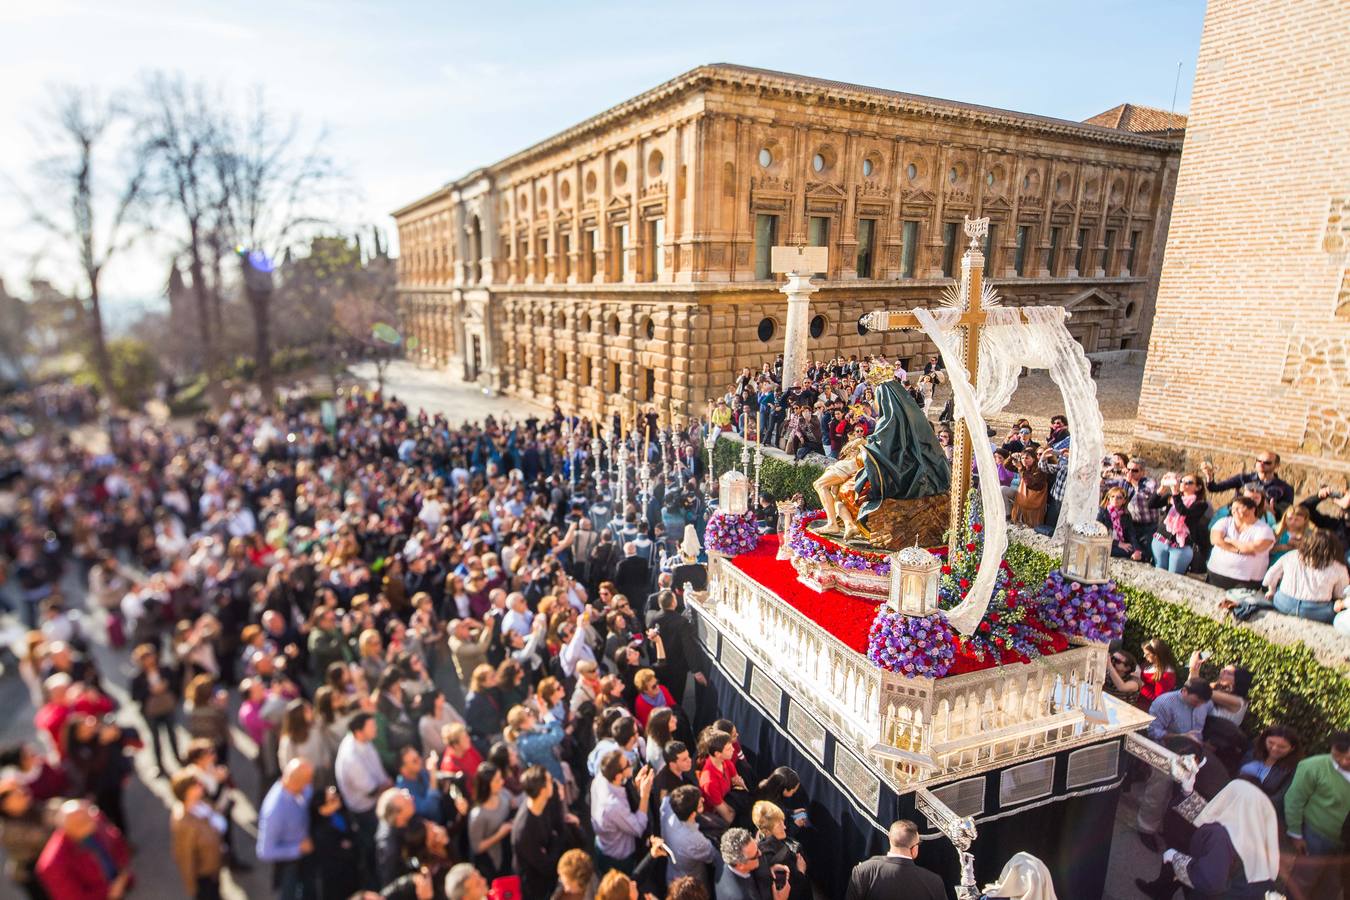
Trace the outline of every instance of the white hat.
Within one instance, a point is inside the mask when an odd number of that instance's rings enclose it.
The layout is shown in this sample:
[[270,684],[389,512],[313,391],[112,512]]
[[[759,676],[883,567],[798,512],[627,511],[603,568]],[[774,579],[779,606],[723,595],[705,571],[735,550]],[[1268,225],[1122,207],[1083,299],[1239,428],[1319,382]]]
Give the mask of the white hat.
[[682,541],[680,545],[680,549],[681,555],[695,561],[702,550],[701,545],[697,534],[697,530],[693,524],[686,524]]

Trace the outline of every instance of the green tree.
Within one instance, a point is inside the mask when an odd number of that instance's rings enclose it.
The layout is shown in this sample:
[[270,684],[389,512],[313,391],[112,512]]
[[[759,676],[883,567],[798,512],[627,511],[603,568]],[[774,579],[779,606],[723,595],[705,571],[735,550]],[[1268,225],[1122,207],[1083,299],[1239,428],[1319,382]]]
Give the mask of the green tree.
[[[161,370],[156,353],[146,342],[130,337],[108,339],[106,344],[111,378],[111,394],[118,403],[129,408],[140,408],[151,396],[161,377]],[[77,377],[78,382],[98,384],[98,375],[91,367],[87,366]]]

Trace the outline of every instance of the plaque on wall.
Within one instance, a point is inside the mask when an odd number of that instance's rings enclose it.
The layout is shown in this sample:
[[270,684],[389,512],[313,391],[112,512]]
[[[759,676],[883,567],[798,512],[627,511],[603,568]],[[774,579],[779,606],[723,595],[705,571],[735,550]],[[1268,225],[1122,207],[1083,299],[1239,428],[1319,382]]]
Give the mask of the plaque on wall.
[[836,741],[835,745],[833,770],[836,777],[865,808],[870,815],[876,816],[880,797],[880,781],[856,756]]
[[818,762],[824,763],[826,732],[823,726],[796,701],[789,698],[787,722],[789,733],[796,738],[805,746]]
[[775,724],[780,722],[783,692],[772,680],[769,675],[756,666],[751,672],[749,688],[749,693],[761,706],[768,713]]
[[716,632],[709,623],[707,617],[702,615],[695,616],[697,632],[700,642],[706,647],[713,648],[715,643],[715,638]]
[[747,666],[747,658],[728,640],[722,640],[719,658],[738,688],[744,685]]

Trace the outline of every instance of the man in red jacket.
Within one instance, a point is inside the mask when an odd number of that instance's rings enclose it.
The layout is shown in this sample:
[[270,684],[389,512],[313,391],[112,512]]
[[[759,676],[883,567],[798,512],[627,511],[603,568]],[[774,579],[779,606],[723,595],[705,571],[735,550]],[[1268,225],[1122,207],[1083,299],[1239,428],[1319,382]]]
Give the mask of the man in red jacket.
[[86,800],[69,800],[60,807],[58,826],[39,857],[35,871],[40,883],[53,900],[121,900],[130,886],[132,874],[129,868],[129,852],[121,833],[112,825]]

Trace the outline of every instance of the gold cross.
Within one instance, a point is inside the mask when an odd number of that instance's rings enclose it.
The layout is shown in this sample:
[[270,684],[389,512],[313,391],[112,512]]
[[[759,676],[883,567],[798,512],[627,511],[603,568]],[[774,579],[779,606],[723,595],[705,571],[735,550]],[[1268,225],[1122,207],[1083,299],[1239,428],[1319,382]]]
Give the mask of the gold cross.
[[[986,311],[982,305],[984,255],[978,242],[988,235],[989,218],[970,219],[967,215],[963,229],[971,240],[962,258],[962,274],[960,290],[960,314],[952,324],[961,330],[956,335],[962,342],[962,357],[972,386],[978,386],[980,333],[986,325]],[[963,419],[955,415],[954,420],[951,486],[949,549],[954,552],[960,539],[965,504],[971,485],[971,437]],[[872,312],[863,318],[867,331],[887,331],[921,329],[921,325],[912,311],[883,311]]]

